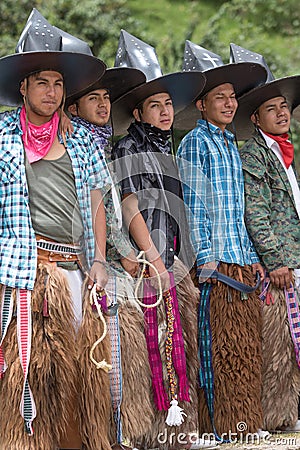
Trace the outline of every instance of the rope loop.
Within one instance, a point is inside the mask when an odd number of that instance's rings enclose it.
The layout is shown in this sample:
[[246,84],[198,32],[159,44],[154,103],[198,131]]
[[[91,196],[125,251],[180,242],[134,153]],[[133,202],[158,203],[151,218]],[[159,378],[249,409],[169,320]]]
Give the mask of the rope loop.
[[99,339],[94,343],[90,350],[90,351],[89,355],[92,362],[93,362],[97,369],[101,369],[108,373],[112,368],[111,364],[108,364],[105,359],[101,361],[96,361],[94,357],[93,358],[93,354],[97,346],[103,341],[107,334],[107,325],[104,316],[103,316],[101,307],[98,302],[97,297],[96,285],[95,283],[91,290],[90,295],[90,301],[91,305],[95,305],[96,308],[100,319],[103,325],[103,332]]
[[[141,273],[136,283],[135,290],[134,295],[135,293],[135,298],[138,304],[143,307],[146,308],[152,308],[156,307],[162,302],[163,298],[163,294],[161,280],[160,275],[158,271],[154,265],[145,258],[145,252],[141,251],[137,257],[138,262],[143,265],[142,268]],[[146,268],[147,265],[154,270],[156,276],[158,280],[158,293],[157,300],[155,303],[148,305],[150,304],[145,304],[139,300],[138,293],[138,291],[142,282],[144,278],[144,272]]]

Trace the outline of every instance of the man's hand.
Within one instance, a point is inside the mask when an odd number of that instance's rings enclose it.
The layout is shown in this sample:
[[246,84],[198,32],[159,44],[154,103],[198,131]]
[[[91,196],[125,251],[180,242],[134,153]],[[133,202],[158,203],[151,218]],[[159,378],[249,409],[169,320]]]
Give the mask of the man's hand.
[[251,265],[252,270],[252,274],[253,272],[254,276],[256,276],[256,272],[259,272],[260,278],[262,282],[264,279],[264,270],[260,263],[255,263]]
[[288,267],[284,266],[269,273],[271,282],[273,284],[279,289],[283,289],[284,287],[289,288],[292,281],[292,272]]
[[199,279],[199,283],[203,283],[206,282],[214,284],[216,284],[217,281],[218,280],[205,277],[201,277],[201,270],[204,269],[209,270],[212,272],[216,270],[217,270],[217,262],[215,261],[211,261],[197,267],[198,273],[200,273]]
[[[157,260],[152,262],[152,263],[158,271],[160,278],[163,292],[167,291],[170,287],[170,279],[169,274],[166,268],[161,259],[161,258],[157,259]],[[156,289],[158,289],[158,278],[153,268],[149,267],[150,282],[152,286]]]
[[95,283],[97,286],[97,290],[99,290],[104,289],[107,283],[108,279],[108,277],[105,266],[105,262],[102,263],[95,261],[92,266],[91,269],[89,276],[88,289],[91,289]]
[[63,141],[65,146],[66,146],[66,137],[67,133],[70,137],[71,136],[74,130],[74,128],[69,118],[65,113],[65,112],[61,110],[60,119],[59,129],[62,136]]
[[139,264],[136,256],[134,250],[132,250],[127,257],[123,257],[120,261],[125,271],[129,273],[132,277],[136,277],[138,273],[139,268]]

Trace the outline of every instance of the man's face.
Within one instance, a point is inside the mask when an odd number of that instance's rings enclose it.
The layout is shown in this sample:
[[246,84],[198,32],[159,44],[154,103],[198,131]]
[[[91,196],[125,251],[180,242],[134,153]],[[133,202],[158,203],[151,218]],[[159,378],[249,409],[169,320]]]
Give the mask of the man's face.
[[170,130],[173,123],[174,117],[174,110],[173,106],[172,101],[169,94],[165,93],[160,93],[151,96],[146,99],[143,103],[143,107],[141,117],[139,116],[139,112],[136,108],[133,113],[136,120],[140,120],[144,122],[148,123],[160,129],[165,131]]
[[103,126],[107,124],[109,120],[110,116],[111,106],[109,94],[106,89],[97,89],[93,91],[80,98],[75,104],[70,106],[69,110],[73,115],[78,116],[98,126]]
[[53,115],[58,109],[62,102],[64,90],[64,84],[62,75],[55,71],[42,71],[38,73],[31,75],[27,78],[27,83],[23,80],[21,83],[20,91],[23,97],[25,97],[25,105],[29,121],[37,125],[43,124],[51,119]]
[[224,132],[226,126],[232,122],[238,106],[233,86],[229,83],[225,83],[220,85],[208,92],[208,94],[202,100],[198,100],[196,103],[197,108],[202,112],[203,118],[214,125],[218,127]]
[[291,116],[288,105],[285,98],[280,96],[271,99],[263,103],[258,109],[251,117],[252,122],[258,126],[261,130],[274,135],[280,135],[288,132],[290,127],[290,122]]

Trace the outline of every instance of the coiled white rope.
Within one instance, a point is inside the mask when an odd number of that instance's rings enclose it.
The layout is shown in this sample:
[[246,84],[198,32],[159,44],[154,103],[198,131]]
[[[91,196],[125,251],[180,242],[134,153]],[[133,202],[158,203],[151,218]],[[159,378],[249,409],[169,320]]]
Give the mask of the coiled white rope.
[[[159,305],[161,302],[163,298],[163,293],[160,275],[156,267],[145,258],[145,252],[141,251],[137,257],[138,262],[144,265],[142,267],[141,273],[136,283],[135,289],[134,294],[135,292],[135,298],[138,304],[143,307],[146,308],[153,308]],[[146,267],[146,265],[147,265],[152,268],[155,273],[156,276],[158,281],[158,293],[157,300],[155,303],[148,305],[150,304],[145,304],[139,300],[138,291],[141,284],[143,280],[143,273]]]
[[[158,271],[154,265],[145,258],[145,252],[141,251],[137,257],[137,261],[142,264],[142,268],[141,273],[136,283],[135,292],[134,290],[135,299],[140,306],[146,308],[153,308],[158,306],[162,302],[163,298],[163,293],[160,275]],[[152,268],[157,278],[158,282],[158,292],[157,301],[152,304],[145,304],[139,300],[138,293],[139,288],[144,279],[143,274],[143,273],[147,265]],[[107,334],[107,325],[105,319],[103,315],[102,310],[97,298],[97,286],[95,283],[91,290],[90,295],[90,301],[91,305],[95,305],[100,319],[103,325],[103,332],[99,339],[94,343],[90,350],[90,354],[89,355],[91,360],[95,365],[97,369],[101,369],[105,371],[105,372],[109,372],[112,368],[111,364],[108,364],[105,359],[101,361],[96,361],[93,354],[97,346],[103,341]]]
[[96,291],[97,286],[96,283],[95,283],[91,290],[90,295],[90,303],[96,307],[99,317],[103,325],[103,332],[101,336],[93,345],[90,350],[90,351],[89,355],[91,360],[95,365],[97,369],[101,369],[105,371],[105,372],[109,372],[112,368],[112,365],[107,363],[105,359],[101,361],[96,361],[94,357],[93,358],[93,354],[96,348],[104,339],[107,334],[107,325],[104,317],[102,311],[101,307],[98,302],[97,295],[97,289]]

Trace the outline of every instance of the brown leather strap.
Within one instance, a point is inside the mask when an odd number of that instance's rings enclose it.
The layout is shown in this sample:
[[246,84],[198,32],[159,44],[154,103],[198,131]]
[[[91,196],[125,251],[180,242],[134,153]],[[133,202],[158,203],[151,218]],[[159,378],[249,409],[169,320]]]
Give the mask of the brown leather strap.
[[44,262],[42,263],[48,262],[52,263],[61,262],[70,262],[79,261],[79,254],[59,253],[53,252],[46,250],[38,248],[37,251],[38,259],[38,263]]

